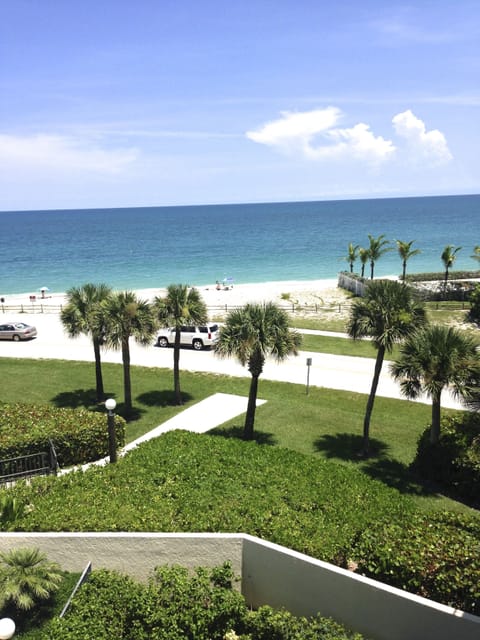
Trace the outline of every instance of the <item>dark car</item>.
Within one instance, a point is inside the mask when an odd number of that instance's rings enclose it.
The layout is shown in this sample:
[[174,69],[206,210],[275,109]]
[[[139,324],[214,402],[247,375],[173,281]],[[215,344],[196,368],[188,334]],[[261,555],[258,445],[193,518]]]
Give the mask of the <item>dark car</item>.
[[20,322],[13,323],[0,324],[0,340],[10,340],[17,341],[30,339],[37,336],[37,331],[36,327]]

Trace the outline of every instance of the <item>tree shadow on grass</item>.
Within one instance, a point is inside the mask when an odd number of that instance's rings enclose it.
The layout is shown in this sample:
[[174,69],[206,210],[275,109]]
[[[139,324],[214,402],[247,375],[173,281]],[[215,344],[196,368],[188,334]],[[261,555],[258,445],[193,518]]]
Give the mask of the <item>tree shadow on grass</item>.
[[66,408],[78,408],[82,407],[86,408],[90,408],[98,406],[101,407],[101,404],[97,403],[96,396],[96,391],[94,387],[89,389],[77,389],[70,391],[62,392],[53,397],[51,400],[57,407]]
[[[314,441],[314,446],[316,451],[321,452],[328,458],[336,458],[347,461],[353,461],[366,460],[362,454],[363,440],[362,436],[350,433],[339,433],[333,435],[327,433]],[[374,438],[370,438],[370,457],[383,458],[386,456],[389,446],[384,442]]]
[[[153,390],[140,394],[136,399],[143,404],[150,407],[161,407],[174,406],[176,405],[174,392],[171,390]],[[192,395],[188,393],[182,392],[181,395],[184,403],[188,402],[193,399]]]
[[[229,426],[217,428],[209,432],[210,435],[223,437],[226,438],[235,438],[243,441],[244,428],[243,425],[231,425]],[[273,433],[254,430],[253,439],[250,441],[260,444],[273,446],[279,443],[278,442]]]
[[355,462],[366,474],[403,493],[420,496],[434,495],[436,492],[425,485],[414,475],[406,464],[393,459],[388,456],[389,446],[384,442],[374,438],[370,440],[370,453],[369,457],[364,457],[361,452],[363,441],[362,436],[349,433],[342,433],[333,435],[327,434],[317,439],[314,444],[316,450],[323,453],[327,458],[336,458],[344,461]]

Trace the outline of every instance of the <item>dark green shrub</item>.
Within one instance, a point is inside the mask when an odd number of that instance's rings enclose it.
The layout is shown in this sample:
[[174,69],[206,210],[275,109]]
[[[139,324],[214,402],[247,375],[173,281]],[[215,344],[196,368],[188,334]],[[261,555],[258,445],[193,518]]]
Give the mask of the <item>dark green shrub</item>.
[[416,456],[412,465],[413,469],[424,478],[433,482],[440,484],[445,492],[473,505],[480,505],[480,415],[475,413],[465,413],[459,415],[443,417],[441,423],[441,430],[439,442],[435,444],[430,443],[430,426],[425,430],[419,440]]
[[417,514],[396,522],[381,522],[371,527],[360,536],[355,552],[355,560],[358,564],[358,572],[402,589],[477,615],[480,613],[480,520],[468,516],[445,512],[443,513]]
[[81,640],[93,638],[97,640],[212,640],[221,640],[237,638],[241,640],[361,640],[362,636],[349,633],[339,624],[319,616],[311,619],[297,618],[286,611],[276,611],[270,607],[263,607],[257,612],[249,611],[242,595],[233,588],[234,576],[230,564],[212,569],[198,568],[191,574],[184,568],[176,566],[157,568],[149,585],[142,585],[116,572],[101,570],[92,572],[90,579],[77,594],[66,617],[61,620],[54,620],[38,635],[38,639]]
[[468,316],[469,320],[477,324],[480,324],[480,286],[478,283],[471,294],[469,298],[471,307]]
[[[49,438],[54,443],[60,466],[83,463],[101,458],[108,454],[108,438],[106,418],[105,414],[79,409],[58,408],[45,405],[28,405],[19,403],[14,405],[2,404],[0,415],[0,459],[6,459],[45,451],[49,452]],[[115,419],[118,447],[125,445],[125,420],[117,415]]]

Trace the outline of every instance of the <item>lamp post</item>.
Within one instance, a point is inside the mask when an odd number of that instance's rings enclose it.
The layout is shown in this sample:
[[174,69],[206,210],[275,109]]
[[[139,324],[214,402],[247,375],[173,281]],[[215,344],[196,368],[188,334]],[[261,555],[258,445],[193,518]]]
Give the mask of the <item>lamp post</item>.
[[0,640],[7,640],[11,639],[14,635],[15,631],[15,625],[14,621],[10,618],[2,618],[0,621]]
[[116,442],[115,425],[115,415],[114,410],[116,406],[116,401],[112,398],[110,398],[105,401],[105,406],[107,410],[108,440],[109,438],[109,453],[110,463],[115,463],[117,460]]

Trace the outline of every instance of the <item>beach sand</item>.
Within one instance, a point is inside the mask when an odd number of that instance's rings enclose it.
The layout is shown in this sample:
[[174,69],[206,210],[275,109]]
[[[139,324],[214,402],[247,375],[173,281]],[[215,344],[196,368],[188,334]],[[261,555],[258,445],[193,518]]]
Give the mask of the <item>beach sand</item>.
[[[208,308],[220,308],[241,306],[250,303],[275,302],[284,307],[290,305],[328,307],[345,302],[350,298],[343,290],[337,287],[337,279],[324,279],[307,281],[280,281],[245,284],[234,284],[226,288],[221,284],[219,290],[216,283],[196,287],[202,296]],[[47,291],[44,298],[39,292],[2,295],[6,308],[25,304],[26,312],[38,310],[58,307],[65,304],[66,298],[64,291],[59,293]],[[166,293],[165,287],[156,289],[139,289],[135,291],[139,298],[152,302],[156,296],[163,297]]]

